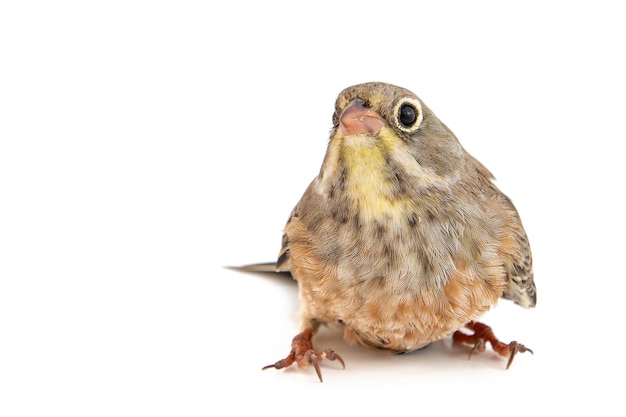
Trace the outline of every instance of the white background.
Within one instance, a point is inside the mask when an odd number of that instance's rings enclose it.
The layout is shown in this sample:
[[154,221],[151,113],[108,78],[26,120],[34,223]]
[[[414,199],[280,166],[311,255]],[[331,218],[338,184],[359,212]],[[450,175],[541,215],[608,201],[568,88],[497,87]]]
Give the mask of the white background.
[[[177,416],[255,414],[291,415],[382,414],[528,415],[579,411],[607,415],[623,414],[623,349],[624,229],[623,213],[625,81],[623,12],[618,2],[594,1],[348,2],[197,2],[180,1],[34,2],[2,2],[0,12],[0,415],[173,415]],[[345,345],[337,333],[325,331],[315,343],[320,348],[331,347],[343,355],[348,368],[342,372],[336,363],[323,363],[324,383],[320,385],[313,372],[259,370],[286,355],[298,327],[296,286],[280,277],[234,272],[223,266],[275,260],[285,219],[320,166],[325,150],[336,94],[349,85],[377,79],[414,90],[457,135],[465,147],[496,175],[498,186],[513,199],[521,214],[533,247],[539,306],[530,312],[504,301],[483,317],[503,340],[518,339],[536,352],[518,356],[510,370],[490,351],[467,360],[467,349],[453,347],[448,338],[421,352],[399,356]]]

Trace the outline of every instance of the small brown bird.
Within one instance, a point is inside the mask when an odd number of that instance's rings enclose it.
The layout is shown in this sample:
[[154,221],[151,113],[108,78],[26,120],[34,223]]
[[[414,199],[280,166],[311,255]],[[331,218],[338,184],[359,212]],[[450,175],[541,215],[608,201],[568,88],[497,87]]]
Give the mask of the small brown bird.
[[[346,88],[337,97],[329,145],[320,171],[294,209],[286,225],[276,271],[289,271],[299,284],[301,331],[292,341],[292,349],[287,357],[263,368],[284,368],[296,363],[303,369],[313,365],[321,382],[320,362],[325,358],[345,362],[330,348],[319,352],[313,349],[312,339],[320,325],[335,325],[342,329],[347,341],[399,352],[416,350],[453,333],[453,342],[473,345],[472,351],[483,351],[488,341],[498,354],[508,357],[507,369],[518,352],[532,351],[518,342],[501,343],[488,326],[475,321],[502,297],[527,308],[536,306],[536,294],[529,243],[518,214],[510,199],[492,183],[493,176],[481,163],[465,151],[455,136],[415,94],[403,88],[384,83],[371,82]],[[474,334],[459,332],[464,326]]]

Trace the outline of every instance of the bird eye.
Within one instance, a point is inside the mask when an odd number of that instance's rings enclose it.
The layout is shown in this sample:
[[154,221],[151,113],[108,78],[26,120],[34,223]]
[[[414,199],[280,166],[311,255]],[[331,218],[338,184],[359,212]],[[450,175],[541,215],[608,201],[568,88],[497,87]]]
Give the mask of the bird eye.
[[417,112],[415,108],[410,104],[406,103],[400,106],[398,117],[400,122],[404,127],[409,128],[416,122],[417,118]]
[[411,133],[417,130],[423,121],[422,106],[419,100],[414,98],[406,97],[395,104],[393,113],[396,117],[395,125],[400,130],[409,133]]

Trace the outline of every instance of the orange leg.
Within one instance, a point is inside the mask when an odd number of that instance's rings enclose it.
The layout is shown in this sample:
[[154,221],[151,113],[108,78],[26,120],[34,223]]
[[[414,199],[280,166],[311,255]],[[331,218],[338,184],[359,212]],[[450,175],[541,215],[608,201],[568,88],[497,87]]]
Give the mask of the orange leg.
[[274,364],[263,367],[262,370],[271,368],[280,369],[288,367],[297,362],[299,369],[307,369],[311,363],[315,369],[320,382],[323,382],[322,376],[319,364],[324,358],[331,360],[338,360],[345,370],[345,364],[342,358],[336,353],[329,348],[319,353],[315,352],[312,345],[313,328],[307,328],[294,337],[292,341],[292,349],[287,357],[278,361]]
[[506,369],[509,369],[517,353],[522,353],[527,351],[533,353],[531,349],[524,346],[523,344],[513,341],[508,344],[503,343],[496,338],[491,328],[483,323],[471,321],[464,326],[473,331],[474,333],[470,335],[464,333],[460,331],[456,331],[453,335],[453,343],[460,344],[468,344],[473,345],[469,355],[470,359],[474,351],[484,352],[486,346],[486,342],[490,343],[494,351],[500,355],[508,358]]

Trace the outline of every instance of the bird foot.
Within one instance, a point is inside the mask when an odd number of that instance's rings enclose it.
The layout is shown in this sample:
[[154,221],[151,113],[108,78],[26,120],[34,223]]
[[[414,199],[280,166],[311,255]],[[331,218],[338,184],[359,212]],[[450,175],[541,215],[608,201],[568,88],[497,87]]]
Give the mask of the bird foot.
[[339,361],[345,370],[345,364],[342,358],[330,348],[318,353],[314,351],[312,344],[313,328],[307,328],[292,339],[292,348],[289,354],[286,358],[280,360],[273,364],[263,367],[262,370],[271,368],[280,369],[288,367],[296,362],[300,369],[306,370],[311,363],[314,367],[320,382],[323,382],[321,371],[319,365],[324,358],[334,361],[335,360]]
[[458,344],[469,344],[473,346],[469,354],[469,359],[474,352],[484,352],[487,341],[491,344],[493,350],[500,355],[508,358],[506,369],[509,369],[515,356],[519,353],[529,352],[533,355],[533,351],[522,344],[515,341],[506,344],[498,340],[489,326],[479,322],[471,321],[464,326],[473,331],[473,334],[469,335],[460,331],[456,331],[453,335],[453,343]]

